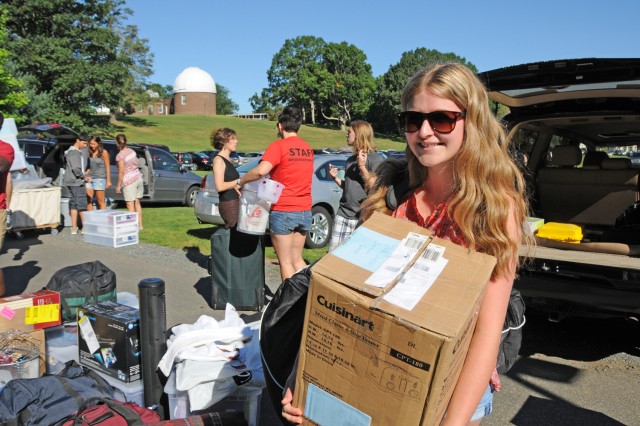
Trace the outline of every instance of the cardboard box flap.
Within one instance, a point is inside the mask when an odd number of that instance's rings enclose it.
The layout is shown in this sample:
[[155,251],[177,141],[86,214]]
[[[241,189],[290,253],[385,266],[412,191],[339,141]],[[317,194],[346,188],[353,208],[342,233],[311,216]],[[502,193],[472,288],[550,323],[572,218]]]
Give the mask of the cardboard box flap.
[[[387,294],[382,295],[371,304],[373,308],[402,319],[413,324],[444,336],[454,336],[468,320],[468,305],[479,306],[487,283],[495,266],[496,260],[491,256],[472,251],[445,240],[434,238],[431,244],[445,247],[443,257],[448,260],[447,264],[437,277],[438,285],[429,287],[423,297],[418,300],[413,309],[406,309],[395,304],[388,300]],[[396,290],[400,284],[396,284],[396,288],[390,290]]]
[[348,240],[332,252],[326,255],[315,264],[312,270],[314,274],[318,274],[328,277],[349,287],[373,296],[379,296],[385,292],[385,288],[365,284],[366,280],[380,267],[393,251],[410,232],[426,236],[432,236],[432,231],[419,227],[411,222],[396,219],[376,211],[365,223],[355,230]]

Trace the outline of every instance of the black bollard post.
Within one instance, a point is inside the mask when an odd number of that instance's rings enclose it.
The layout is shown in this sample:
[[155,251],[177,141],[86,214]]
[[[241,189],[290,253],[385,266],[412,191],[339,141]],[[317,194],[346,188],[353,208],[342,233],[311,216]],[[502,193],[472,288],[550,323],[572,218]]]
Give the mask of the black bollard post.
[[164,384],[157,366],[167,350],[165,334],[166,326],[165,282],[159,278],[145,278],[138,283],[140,307],[140,328],[142,372],[142,377],[144,388],[144,404],[148,407],[157,406],[157,411],[162,419],[166,419],[169,412],[167,398],[164,392]]

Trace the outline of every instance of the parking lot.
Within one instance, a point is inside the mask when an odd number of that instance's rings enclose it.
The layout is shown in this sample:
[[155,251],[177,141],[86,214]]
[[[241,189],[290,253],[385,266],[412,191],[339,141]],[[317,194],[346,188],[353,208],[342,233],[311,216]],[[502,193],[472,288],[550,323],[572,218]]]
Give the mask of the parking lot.
[[[640,389],[640,329],[638,324],[618,320],[614,321],[573,319],[554,324],[530,312],[525,327],[521,358],[507,376],[502,377],[502,391],[496,394],[494,412],[482,425],[636,425],[640,424],[640,406],[637,402],[638,389]],[[80,234],[73,238],[65,228],[58,236],[45,233],[26,233],[23,240],[8,237],[0,260],[5,272],[8,294],[35,291],[45,286],[53,273],[62,267],[98,259],[116,272],[118,291],[137,294],[137,283],[144,278],[160,277],[166,282],[167,324],[192,323],[201,315],[208,315],[221,320],[223,312],[210,309],[208,302],[210,295],[210,279],[206,269],[206,260],[202,255],[143,244],[115,249],[84,243]],[[268,287],[274,291],[279,283],[278,266],[268,262],[266,270]],[[261,425],[277,424],[272,408],[263,399]]]

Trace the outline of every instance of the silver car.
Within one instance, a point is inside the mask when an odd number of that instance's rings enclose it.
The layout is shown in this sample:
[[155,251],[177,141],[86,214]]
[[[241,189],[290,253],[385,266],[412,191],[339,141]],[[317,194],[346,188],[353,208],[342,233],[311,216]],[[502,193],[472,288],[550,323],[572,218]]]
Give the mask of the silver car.
[[[312,183],[312,223],[311,230],[307,235],[305,244],[307,248],[320,248],[326,246],[329,241],[333,224],[333,219],[338,209],[342,192],[329,173],[329,163],[339,169],[343,173],[348,155],[315,155],[314,160],[314,173]],[[215,188],[213,174],[209,174],[201,181],[201,186],[196,196],[194,207],[196,217],[200,223],[208,223],[218,225],[224,224],[218,209],[218,194]],[[255,158],[237,169],[242,175],[256,166],[261,158]]]

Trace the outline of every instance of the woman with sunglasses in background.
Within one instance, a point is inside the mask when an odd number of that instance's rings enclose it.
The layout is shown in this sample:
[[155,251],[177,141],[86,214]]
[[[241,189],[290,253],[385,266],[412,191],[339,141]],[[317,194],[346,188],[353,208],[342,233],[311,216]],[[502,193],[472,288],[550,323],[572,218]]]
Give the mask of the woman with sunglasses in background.
[[374,133],[370,124],[365,121],[357,120],[352,122],[347,135],[347,142],[354,154],[346,160],[344,179],[339,179],[338,174],[338,169],[330,165],[329,173],[335,181],[343,190],[339,208],[336,214],[328,250],[332,251],[352,233],[358,223],[360,214],[360,206],[366,197],[368,190],[375,181],[375,168],[384,160],[377,152],[374,142]]
[[[502,127],[490,111],[486,89],[473,73],[461,64],[444,64],[421,69],[406,85],[401,100],[403,111],[398,116],[407,140],[408,191],[399,204],[389,208],[387,201],[388,180],[381,173],[362,208],[361,219],[365,220],[375,211],[381,211],[400,219],[409,220],[433,231],[436,236],[493,256],[497,262],[480,307],[477,322],[467,355],[442,424],[447,425],[478,424],[492,409],[493,390],[499,390],[500,382],[496,370],[499,342],[519,258],[518,253],[522,240],[530,238],[523,230],[528,207],[524,193],[523,177],[509,155],[507,139]],[[287,389],[283,402],[283,416],[294,423],[301,423],[301,411],[291,406],[291,391]]]

